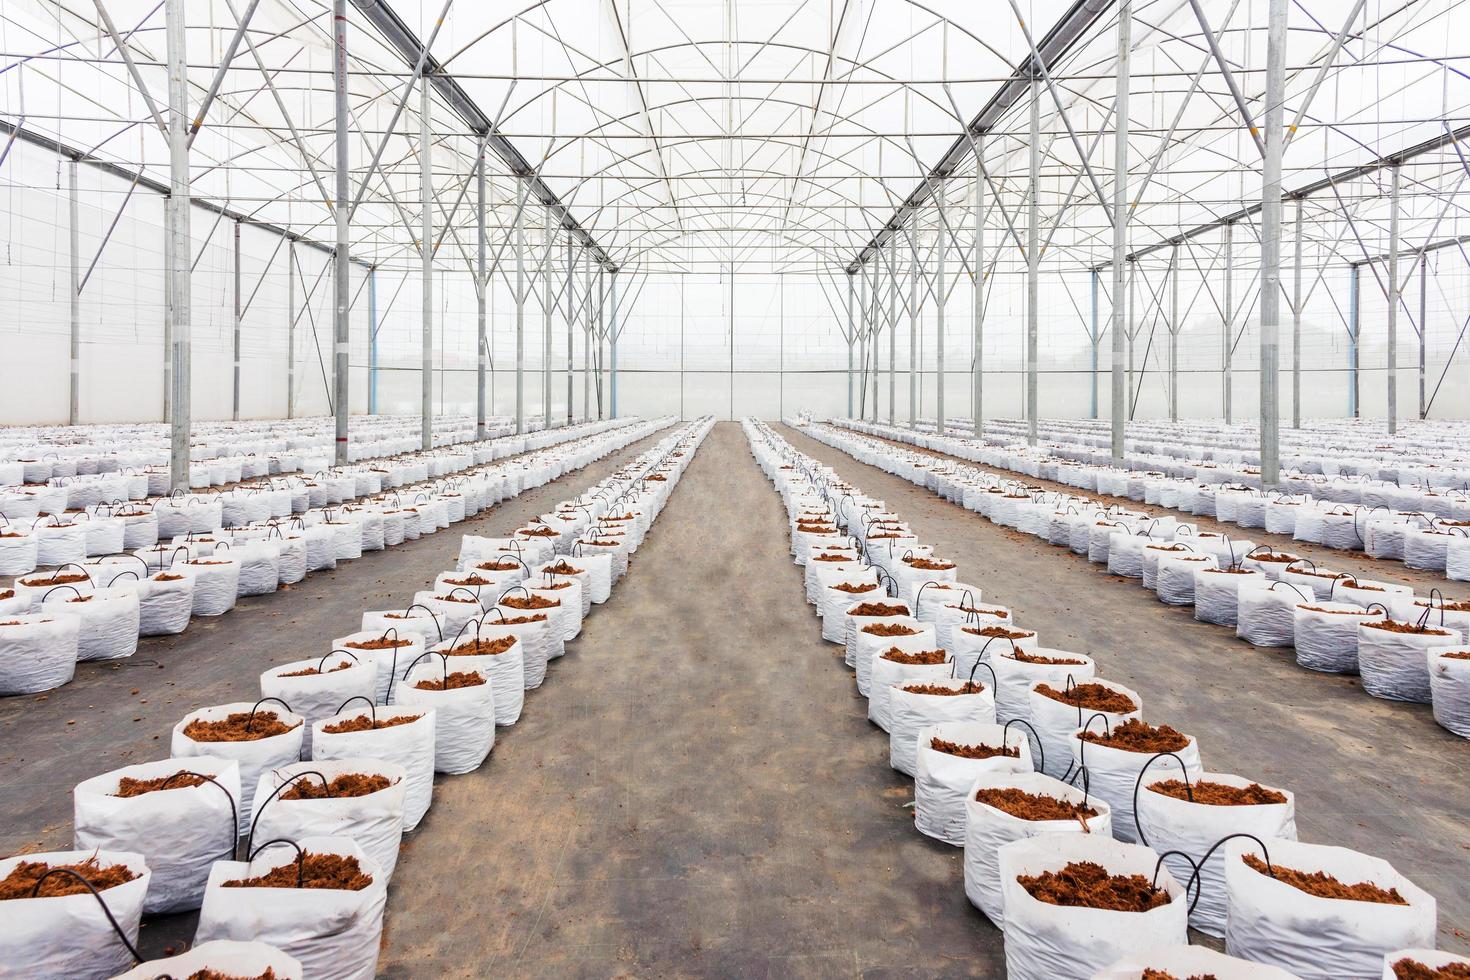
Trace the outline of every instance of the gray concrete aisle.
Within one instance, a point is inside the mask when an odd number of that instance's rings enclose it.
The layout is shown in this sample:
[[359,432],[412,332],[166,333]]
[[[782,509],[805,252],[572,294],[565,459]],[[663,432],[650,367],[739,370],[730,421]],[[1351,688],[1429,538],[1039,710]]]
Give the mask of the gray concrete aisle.
[[1136,581],[1107,574],[1101,567],[1035,537],[993,522],[785,426],[777,430],[796,448],[829,465],[868,494],[884,500],[939,554],[958,563],[963,580],[981,588],[986,599],[1012,607],[1018,624],[1038,631],[1042,645],[1095,655],[1102,675],[1140,692],[1148,721],[1170,724],[1197,737],[1206,770],[1235,773],[1295,791],[1300,838],[1353,848],[1385,858],[1438,899],[1441,948],[1470,952],[1470,780],[1470,744],[1435,724],[1428,706],[1382,701],[1365,694],[1357,678],[1316,674],[1296,666],[1293,651],[1258,648],[1236,638],[1230,629],[1194,621],[1192,607],[1167,607]]
[[710,434],[610,602],[590,616],[582,636],[478,773],[440,782],[434,807],[407,851],[390,891],[388,929],[381,969],[384,976],[608,977],[1003,976],[999,933],[965,902],[959,850],[932,843],[911,827],[911,782],[888,767],[888,739],[870,723],[837,647],[821,642],[819,621],[805,602],[800,571],[791,561],[784,509],[752,459],[738,424],[722,423]]

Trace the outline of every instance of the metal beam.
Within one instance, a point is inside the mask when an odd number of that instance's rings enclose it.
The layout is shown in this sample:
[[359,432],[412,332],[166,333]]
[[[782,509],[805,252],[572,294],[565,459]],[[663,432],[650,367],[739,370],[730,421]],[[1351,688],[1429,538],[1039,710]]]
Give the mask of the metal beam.
[[489,365],[487,330],[489,280],[486,269],[487,251],[486,217],[487,197],[486,170],[486,141],[482,138],[478,145],[476,163],[476,268],[477,332],[476,381],[476,440],[489,439],[487,424],[488,412],[486,382],[487,369]]
[[973,189],[974,197],[974,240],[972,312],[972,378],[971,407],[973,435],[976,439],[983,438],[983,335],[985,304],[984,226],[985,220],[985,174],[983,141],[977,138],[975,151],[977,160]]
[[854,320],[854,293],[855,289],[854,276],[854,270],[847,270],[847,326],[846,330],[847,350],[847,418],[853,418],[854,402],[854,379],[853,375],[854,359],[854,343],[856,335],[856,330]]
[[169,419],[171,431],[170,489],[189,491],[191,416],[191,384],[190,179],[187,129],[189,124],[185,0],[165,0],[168,90],[167,135],[170,164],[170,194],[166,203],[167,283],[170,332],[169,342],[170,392]]
[[1389,241],[1387,314],[1386,318],[1387,336],[1386,346],[1387,388],[1387,431],[1391,435],[1397,432],[1398,411],[1397,394],[1397,323],[1401,289],[1399,274],[1400,219],[1401,213],[1401,165],[1396,164],[1391,168]]
[[[1425,154],[1470,139],[1470,123],[1414,145],[1318,179],[1295,189],[1282,191],[1285,199],[1299,199],[1309,197],[1323,190],[1408,161]],[[1227,225],[1245,220],[1259,213],[1261,205],[1256,203],[1228,213],[1133,251],[1127,258],[1136,260],[1168,248],[1173,244],[1185,242]],[[1100,271],[1109,266],[1105,263],[1095,267]]]
[[433,448],[433,411],[432,396],[433,260],[434,255],[433,208],[432,136],[430,122],[432,103],[430,89],[426,86],[420,86],[419,137],[421,214],[420,243],[421,273],[421,446],[425,451]]
[[935,194],[938,239],[936,243],[936,344],[935,348],[936,364],[936,431],[941,436],[946,435],[946,420],[944,399],[945,389],[945,369],[944,358],[945,336],[945,310],[947,295],[945,287],[946,258],[948,250],[948,231],[945,213],[946,208],[945,193],[941,187]]
[[1123,368],[1125,357],[1122,314],[1125,288],[1124,273],[1127,244],[1127,221],[1129,214],[1127,195],[1130,61],[1132,42],[1132,0],[1121,0],[1118,10],[1116,71],[1114,173],[1113,185],[1114,201],[1113,213],[1110,323],[1112,356],[1111,373],[1111,458],[1114,466],[1123,466],[1125,456],[1126,406]]
[[1259,403],[1259,426],[1261,479],[1262,489],[1270,489],[1279,483],[1279,333],[1282,214],[1281,179],[1285,137],[1284,112],[1288,0],[1270,0],[1268,8],[1267,71],[1261,224],[1261,251]]
[[1038,439],[1038,369],[1040,242],[1040,211],[1039,204],[1041,159],[1039,89],[1038,80],[1033,77],[1029,104],[1028,173],[1028,212],[1026,262],[1026,353],[1025,406],[1028,445],[1035,446]]
[[528,182],[530,194],[552,211],[558,225],[574,236],[605,270],[612,271],[618,268],[612,259],[573,216],[557,195],[540,177],[537,171],[511,142],[500,134],[492,120],[485,115],[453,76],[431,55],[426,57],[422,44],[410,28],[384,0],[352,0],[353,4],[409,65],[416,65],[424,57],[424,75],[448,106],[461,117],[472,131],[486,140],[488,145],[507,166],[510,173]]
[[516,265],[515,283],[515,432],[519,435],[525,433],[525,403],[524,380],[525,354],[524,340],[525,300],[526,287],[525,276],[525,208],[528,192],[527,179],[522,177],[517,179],[518,200],[514,233]]
[[976,140],[999,122],[1009,109],[1025,96],[1042,64],[1054,65],[1112,4],[1115,0],[1074,0],[1073,4],[1035,47],[1041,59],[1029,55],[1000,86],[932,169],[849,264],[849,270],[855,270],[889,237],[899,232],[910,218],[932,195],[932,181],[953,175],[975,144]]
[[[334,283],[335,290],[333,363],[335,431],[335,463],[340,466],[349,463],[350,370],[349,365],[350,337],[349,176],[347,25],[346,0],[334,0],[333,19],[334,56],[335,204],[333,215],[335,220]],[[256,5],[253,0],[241,22],[240,33],[244,31]],[[238,342],[236,372],[238,377]]]
[[236,221],[233,225],[232,316],[233,325],[232,364],[232,420],[239,421],[241,417],[241,332],[242,314],[241,235],[241,225]]
[[[79,425],[80,378],[79,373],[80,343],[80,294],[81,290],[79,226],[78,175],[78,162],[73,159],[68,163],[69,247],[70,268],[69,291],[70,357],[69,386],[69,425]],[[238,311],[238,279],[237,275],[237,307]]]

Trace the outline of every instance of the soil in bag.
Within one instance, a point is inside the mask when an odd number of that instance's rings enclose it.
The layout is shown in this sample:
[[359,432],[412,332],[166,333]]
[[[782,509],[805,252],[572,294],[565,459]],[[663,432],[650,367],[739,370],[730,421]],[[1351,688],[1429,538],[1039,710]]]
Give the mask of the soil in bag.
[[181,771],[175,774],[148,779],[140,779],[132,777],[121,777],[117,791],[112,796],[120,798],[133,798],[153,792],[199,786],[206,782],[205,777]]
[[1161,795],[1205,805],[1220,806],[1239,806],[1284,804],[1287,800],[1286,795],[1254,783],[1244,787],[1203,780],[1188,784],[1175,778],[1151,784],[1148,789]]
[[1129,719],[1111,728],[1110,732],[1085,731],[1079,736],[1084,740],[1091,743],[1132,752],[1179,752],[1188,746],[1188,737],[1167,725],[1154,727],[1138,719]]
[[259,876],[223,881],[223,887],[305,888],[360,891],[372,884],[372,877],[363,872],[355,855],[317,854],[304,851],[302,856]]
[[404,716],[376,719],[367,715],[363,715],[332,724],[324,726],[323,731],[330,734],[340,734],[384,729],[411,723],[418,720],[423,715]]
[[1406,957],[1393,963],[1391,967],[1396,980],[1459,980],[1470,980],[1470,965],[1453,963],[1438,967],[1431,967],[1418,961]]
[[311,800],[316,799],[366,796],[389,787],[392,783],[387,776],[379,774],[345,773],[333,778],[325,785],[320,779],[302,778],[296,780],[289,789],[281,794],[280,800]]
[[1062,870],[1032,876],[1022,875],[1017,878],[1018,883],[1036,900],[1059,906],[1080,907],[1128,912],[1144,912],[1169,903],[1169,895],[1162,889],[1156,888],[1144,874],[1112,875],[1102,866],[1093,862],[1069,862]]
[[37,892],[35,887],[48,872],[63,869],[71,871],[85,879],[96,889],[100,891],[132,881],[140,876],[122,864],[102,865],[93,857],[78,863],[53,865],[43,861],[20,861],[0,883],[0,900],[59,897],[87,893],[87,887],[71,875],[59,874],[45,878]]
[[977,791],[975,800],[1024,820],[1033,821],[1044,821],[1093,818],[1099,815],[1094,808],[1044,794],[1033,794],[1017,788],[1002,787],[998,788],[983,788]]
[[468,672],[453,672],[442,678],[430,678],[418,681],[414,684],[415,689],[430,691],[442,691],[466,688],[486,684],[485,678],[476,673]]
[[1074,686],[1068,690],[1059,690],[1046,684],[1037,685],[1033,690],[1041,695],[1060,702],[1085,709],[1120,714],[1136,710],[1137,706],[1131,698],[1121,692],[1097,683],[1088,683]]
[[1243,862],[1258,873],[1272,877],[1299,890],[1318,897],[1404,906],[1409,904],[1396,889],[1384,889],[1370,882],[1346,884],[1323,872],[1307,872],[1274,864],[1268,867],[1266,862],[1252,854],[1242,855]]
[[233,712],[223,719],[212,720],[196,719],[189,722],[183,730],[185,735],[196,742],[233,742],[258,740],[290,732],[294,726],[286,725],[274,711],[257,711],[253,715],[249,712]]
[[924,695],[953,696],[984,693],[985,687],[981,684],[970,681],[957,688],[953,688],[941,685],[923,684],[908,685],[902,688],[905,692]]
[[934,650],[911,652],[902,651],[895,647],[888,650],[881,654],[882,659],[899,664],[910,665],[937,665],[945,663],[947,654],[944,650]]
[[934,737],[930,743],[930,748],[935,751],[963,758],[980,760],[1000,757],[1019,758],[1019,746],[994,746],[982,744],[968,744],[958,743]]

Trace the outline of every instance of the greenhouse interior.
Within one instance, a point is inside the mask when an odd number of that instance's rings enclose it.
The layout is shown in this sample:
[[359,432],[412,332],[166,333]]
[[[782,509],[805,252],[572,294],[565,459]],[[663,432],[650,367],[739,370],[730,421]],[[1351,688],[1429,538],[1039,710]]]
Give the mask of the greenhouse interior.
[[1011,980],[1416,980],[1470,977],[1470,4],[1446,0],[4,0],[0,14],[0,978],[292,980],[446,977],[1005,977]]

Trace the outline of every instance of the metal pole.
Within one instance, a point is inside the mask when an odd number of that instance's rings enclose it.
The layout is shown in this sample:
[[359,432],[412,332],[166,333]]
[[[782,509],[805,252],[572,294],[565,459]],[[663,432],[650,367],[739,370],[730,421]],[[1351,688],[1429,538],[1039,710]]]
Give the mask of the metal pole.
[[854,299],[854,272],[847,272],[847,409],[846,416],[850,419],[854,417],[854,344],[856,335]]
[[238,219],[234,222],[233,235],[233,264],[232,287],[233,313],[232,402],[232,420],[239,421],[241,417],[241,330],[242,308],[241,283],[241,223]]
[[295,418],[295,344],[296,304],[295,300],[296,280],[295,240],[290,240],[287,247],[288,299],[287,388],[287,419]]
[[888,391],[889,400],[888,425],[893,426],[896,421],[896,341],[898,322],[898,287],[896,275],[896,236],[891,236],[889,240],[887,271],[889,294],[888,332],[889,338]]
[[523,177],[517,180],[518,199],[514,225],[516,265],[515,288],[515,431],[517,435],[525,433],[524,400],[524,363],[525,265],[525,226],[524,213],[527,200],[527,183]]
[[552,338],[553,316],[553,297],[551,284],[552,260],[554,241],[552,213],[549,208],[544,208],[543,231],[544,235],[542,279],[543,293],[543,347],[542,392],[542,429],[551,429]]
[[487,242],[486,219],[487,197],[486,164],[487,137],[482,137],[479,143],[476,161],[476,284],[477,314],[476,403],[476,440],[488,439],[487,372],[490,366],[487,335],[488,325],[488,297],[490,281],[487,271]]
[[1267,66],[1262,206],[1260,224],[1261,241],[1260,352],[1259,379],[1259,426],[1262,488],[1273,488],[1279,481],[1279,333],[1282,214],[1281,180],[1285,133],[1283,116],[1288,0],[1270,0],[1268,10]]
[[567,342],[566,365],[566,425],[572,425],[574,418],[574,360],[575,280],[575,247],[573,239],[571,235],[567,236],[566,258],[566,287],[567,301],[566,314]]
[[1120,0],[1118,11],[1118,53],[1116,71],[1114,179],[1113,186],[1112,287],[1110,322],[1112,334],[1111,426],[1111,457],[1114,465],[1123,466],[1125,452],[1125,414],[1126,408],[1123,370],[1125,353],[1122,318],[1124,295],[1124,264],[1126,255],[1128,204],[1127,200],[1129,67],[1131,51],[1131,0]]
[[1090,271],[1090,331],[1091,353],[1090,417],[1094,419],[1098,418],[1099,400],[1099,358],[1100,336],[1099,311],[1099,270],[1095,268]]
[[1137,268],[1136,260],[1130,258],[1128,262],[1127,281],[1126,333],[1127,349],[1127,420],[1132,421],[1134,408],[1136,331],[1136,290]]
[[368,414],[372,415],[377,413],[378,399],[378,318],[376,288],[376,267],[371,267],[368,272],[369,364]]
[[593,259],[590,251],[584,248],[585,268],[585,278],[587,294],[585,306],[583,340],[584,338],[583,377],[583,421],[591,420],[591,385],[593,326],[596,313],[593,302],[594,288]]
[[[349,226],[350,214],[349,171],[347,31],[347,0],[334,0],[335,180],[335,223],[334,276],[335,294],[334,317],[334,370],[335,460],[338,465],[345,465],[349,460],[350,374],[349,362],[350,340],[350,285]],[[238,374],[238,344],[237,340],[237,378]]]
[[[81,265],[79,234],[78,161],[73,159],[68,163],[70,280],[69,299],[70,340],[69,425],[78,425],[80,420],[80,311]],[[238,314],[239,309],[238,268],[238,222],[236,228],[236,337],[236,362],[238,366]],[[238,367],[236,389],[238,393]]]
[[[978,439],[983,438],[983,334],[985,302],[984,241],[984,207],[985,173],[983,156],[984,148],[983,140],[975,143],[976,167],[974,186],[974,237],[973,260],[972,329],[972,411],[973,436]],[[1095,414],[1095,392],[1094,388],[1094,418]]]
[[1039,79],[1034,73],[1030,85],[1029,128],[1029,150],[1026,306],[1026,383],[1025,412],[1027,420],[1027,444],[1035,446],[1038,438],[1038,409],[1039,297],[1040,221],[1039,196],[1041,143],[1040,138]]
[[618,310],[617,289],[618,285],[617,270],[613,270],[609,276],[609,324],[608,328],[609,346],[609,418],[616,419],[618,415],[618,378],[617,374],[618,336]]
[[165,0],[167,69],[168,73],[168,140],[170,155],[170,190],[166,213],[168,249],[168,292],[171,315],[170,360],[171,489],[189,490],[191,415],[191,297],[190,176],[187,138],[189,124],[185,0]]
[[430,130],[431,90],[426,80],[420,80],[421,238],[422,319],[421,386],[421,443],[424,450],[432,449],[433,442],[432,363],[432,341],[433,233],[432,210],[433,195],[432,174],[432,135]]
[[1222,407],[1224,420],[1227,425],[1232,424],[1233,392],[1232,358],[1234,262],[1233,241],[1233,223],[1227,223],[1223,229],[1224,265],[1222,335]]
[[865,419],[868,384],[868,341],[870,314],[867,296],[868,292],[868,270],[865,264],[860,271],[858,285],[858,309],[859,313],[858,348],[859,375],[857,417]]
[[1390,213],[1388,269],[1387,349],[1387,431],[1391,435],[1397,432],[1397,317],[1400,300],[1400,281],[1398,277],[1400,237],[1399,233],[1401,168],[1397,163],[1390,167]]
[[871,416],[874,422],[878,422],[879,406],[879,340],[882,334],[883,324],[881,319],[880,288],[881,264],[879,255],[875,254],[872,264],[872,276],[871,359],[871,371],[872,393]]
[[1179,268],[1178,255],[1179,246],[1176,242],[1171,249],[1170,268],[1170,279],[1171,299],[1169,357],[1170,382],[1169,386],[1170,406],[1170,422],[1178,422],[1178,336],[1181,325],[1179,318]]
[[1360,407],[1360,364],[1359,347],[1361,323],[1360,304],[1360,267],[1355,264],[1349,266],[1350,275],[1349,290],[1349,366],[1350,382],[1348,394],[1349,402],[1349,416],[1355,418],[1359,417]]
[[917,430],[919,424],[918,347],[919,294],[918,290],[919,270],[919,257],[917,211],[911,217],[910,234],[910,273],[909,280],[910,304],[909,404],[910,427]]
[[1420,337],[1419,354],[1419,419],[1427,419],[1428,405],[1426,398],[1426,358],[1427,336],[1427,251],[1420,255],[1419,280],[1420,289],[1419,296],[1419,333]]
[[1292,428],[1298,430],[1301,426],[1301,332],[1303,300],[1303,236],[1304,228],[1303,217],[1304,201],[1299,196],[1296,201],[1294,245],[1294,269],[1292,347]]
[[944,361],[946,292],[945,285],[946,259],[948,244],[948,231],[945,216],[946,205],[943,181],[935,191],[937,235],[936,280],[936,431],[941,437],[947,433],[944,398],[945,365]]

